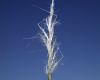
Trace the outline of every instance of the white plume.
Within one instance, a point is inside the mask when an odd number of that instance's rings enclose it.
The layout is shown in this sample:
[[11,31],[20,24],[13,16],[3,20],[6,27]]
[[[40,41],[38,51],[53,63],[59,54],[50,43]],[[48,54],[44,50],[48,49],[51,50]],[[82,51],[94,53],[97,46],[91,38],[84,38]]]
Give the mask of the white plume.
[[[49,16],[44,20],[43,20],[39,23],[38,24],[39,27],[41,31],[40,36],[44,44],[47,49],[48,53],[48,62],[46,66],[46,74],[50,73],[51,74],[55,69],[59,62],[62,60],[63,56],[61,53],[61,58],[57,60],[56,61],[57,57],[57,53],[59,53],[59,47],[57,45],[56,39],[54,33],[55,26],[57,22],[56,19],[57,19],[57,15],[54,14],[54,0],[52,0],[52,2],[50,8]],[[43,25],[46,24],[46,26]]]

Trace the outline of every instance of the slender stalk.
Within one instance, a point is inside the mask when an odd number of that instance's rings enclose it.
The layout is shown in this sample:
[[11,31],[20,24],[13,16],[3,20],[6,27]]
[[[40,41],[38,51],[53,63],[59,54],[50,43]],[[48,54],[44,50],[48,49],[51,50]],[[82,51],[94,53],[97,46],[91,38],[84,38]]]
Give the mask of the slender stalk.
[[48,80],[52,80],[52,76],[51,73],[48,73]]

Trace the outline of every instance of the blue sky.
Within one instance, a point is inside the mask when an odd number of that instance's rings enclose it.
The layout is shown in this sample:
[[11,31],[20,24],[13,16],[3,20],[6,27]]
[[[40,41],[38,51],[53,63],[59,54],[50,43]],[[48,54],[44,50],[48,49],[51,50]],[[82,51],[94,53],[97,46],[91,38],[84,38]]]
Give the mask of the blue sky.
[[[50,2],[50,0],[1,0],[0,3],[0,80],[47,80],[47,79],[44,68],[46,63],[47,57],[47,53],[45,47],[43,47],[41,41],[37,38],[31,40],[25,39],[23,39],[29,37],[33,36],[36,36],[39,31],[37,24],[39,22],[43,19],[47,17],[48,13],[45,12],[33,6],[34,4],[39,6],[47,10],[49,10]],[[100,2],[96,0],[55,0],[55,12],[58,16],[58,20],[60,23],[55,28],[55,34],[59,43],[62,52],[64,56],[64,58],[57,68],[53,74],[53,80],[100,80],[100,6]]]

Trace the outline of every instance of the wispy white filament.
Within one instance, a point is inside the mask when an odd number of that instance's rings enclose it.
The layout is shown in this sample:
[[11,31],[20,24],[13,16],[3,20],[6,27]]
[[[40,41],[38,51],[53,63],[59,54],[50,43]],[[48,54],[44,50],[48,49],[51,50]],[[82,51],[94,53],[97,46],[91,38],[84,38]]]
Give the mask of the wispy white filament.
[[[56,21],[57,15],[54,14],[54,0],[52,0],[52,2],[50,8],[50,12],[48,13],[50,13],[48,17],[44,20],[39,23],[38,25],[42,33],[41,32],[40,36],[43,42],[47,49],[48,53],[48,62],[46,66],[46,74],[50,73],[51,74],[54,70],[63,57],[62,53],[61,56],[61,58],[57,60],[56,61],[57,55],[57,54],[59,51],[59,47],[57,45],[56,39],[54,34],[54,30],[55,24],[58,22]],[[44,25],[42,24],[46,24],[46,26]]]

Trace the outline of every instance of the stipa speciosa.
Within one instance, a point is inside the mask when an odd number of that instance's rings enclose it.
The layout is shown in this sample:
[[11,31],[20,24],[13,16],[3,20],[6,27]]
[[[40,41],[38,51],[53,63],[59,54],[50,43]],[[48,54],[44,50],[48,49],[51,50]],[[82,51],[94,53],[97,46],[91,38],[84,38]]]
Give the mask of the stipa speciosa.
[[[59,48],[59,46],[57,46],[57,43],[56,38],[54,34],[55,25],[58,23],[56,19],[57,19],[57,15],[55,14],[54,13],[54,0],[52,0],[51,6],[50,7],[50,11],[46,11],[49,12],[49,16],[45,19],[43,20],[39,23],[38,24],[39,27],[41,31],[41,33],[39,34],[42,40],[42,41],[44,44],[47,50],[48,54],[48,61],[46,62],[48,62],[46,66],[46,73],[48,76],[48,80],[51,80],[51,76],[56,67],[61,60],[62,60],[63,56],[62,54],[61,54],[61,58],[57,60],[57,53],[60,52],[61,53]],[[42,10],[44,10],[43,8]]]

